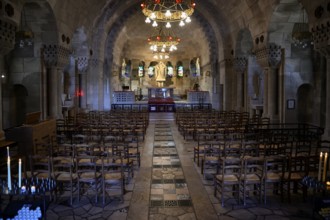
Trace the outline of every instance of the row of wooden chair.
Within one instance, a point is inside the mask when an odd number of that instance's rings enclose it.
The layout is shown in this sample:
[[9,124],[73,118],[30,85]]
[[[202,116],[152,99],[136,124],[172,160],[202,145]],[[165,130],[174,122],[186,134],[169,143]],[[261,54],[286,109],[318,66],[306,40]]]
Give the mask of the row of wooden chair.
[[[65,191],[68,191],[70,198],[70,203],[72,206],[75,192],[76,193],[79,201],[86,191],[93,191],[95,196],[95,202],[98,202],[98,198],[102,193],[102,203],[105,204],[106,196],[109,195],[119,197],[122,202],[125,191],[125,185],[133,176],[133,164],[131,160],[123,157],[119,154],[109,154],[105,156],[80,155],[78,156],[53,156],[51,157],[43,155],[31,155],[27,158],[20,156],[19,158],[22,162],[22,179],[36,178],[40,181],[50,179],[55,180],[56,184],[54,191],[48,192],[52,199],[54,194],[57,199],[59,194]],[[12,179],[18,180],[18,173],[16,169],[13,169]],[[18,161],[18,157],[12,157],[12,164],[16,164]],[[115,194],[108,193],[115,190]]]
[[297,193],[299,189],[304,199],[307,197],[308,186],[302,183],[303,178],[314,173],[309,171],[308,157],[301,156],[297,157],[273,156],[269,156],[267,157],[248,157],[244,158],[232,157],[221,157],[217,165],[217,171],[214,175],[214,195],[220,194],[220,199],[222,206],[224,206],[225,196],[227,199],[229,195],[233,195],[239,205],[240,204],[247,205],[247,198],[254,199],[251,195],[256,195],[254,203],[266,203],[269,190],[280,195],[283,202],[285,198],[290,202],[292,193]]

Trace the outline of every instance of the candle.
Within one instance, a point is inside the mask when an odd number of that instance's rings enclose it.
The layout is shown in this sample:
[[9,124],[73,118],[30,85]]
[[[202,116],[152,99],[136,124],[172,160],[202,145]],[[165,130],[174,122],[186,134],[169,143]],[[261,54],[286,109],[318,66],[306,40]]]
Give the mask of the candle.
[[22,172],[22,168],[21,170],[22,166],[22,163],[20,158],[18,164],[19,165],[18,170],[18,176],[19,174],[18,179],[18,186],[21,187]]
[[8,157],[7,162],[7,170],[8,168],[7,173],[7,180],[8,190],[10,191],[12,187],[11,186],[11,174],[10,161],[10,157]]
[[321,181],[321,176],[322,162],[323,154],[324,153],[320,152],[319,164],[318,175],[318,181]]
[[35,186],[31,186],[31,193],[35,193],[36,189]]
[[24,186],[21,187],[21,192],[24,193],[26,192],[26,187]]
[[7,147],[7,157],[10,157],[9,151],[9,147]]
[[326,181],[327,166],[327,160],[328,154],[326,151],[324,159],[323,175],[322,181]]

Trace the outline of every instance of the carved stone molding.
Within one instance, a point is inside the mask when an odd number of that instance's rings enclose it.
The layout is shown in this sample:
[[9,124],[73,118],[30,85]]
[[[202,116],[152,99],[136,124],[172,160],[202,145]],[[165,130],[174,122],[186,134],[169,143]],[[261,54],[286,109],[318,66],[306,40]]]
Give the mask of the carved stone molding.
[[17,24],[7,21],[3,19],[0,19],[0,54],[3,55],[7,54],[9,52],[14,48],[15,44],[15,35],[17,28]]
[[50,67],[55,67],[63,68],[64,66],[69,64],[69,57],[72,52],[71,50],[62,46],[56,45],[44,45],[43,50],[44,61],[47,66]]
[[80,57],[76,57],[77,65],[78,73],[81,74],[86,73],[87,69],[88,69],[89,61],[89,56],[78,56]]
[[238,73],[242,73],[246,70],[247,66],[247,58],[245,57],[235,57],[233,60],[233,69]]
[[330,47],[329,43],[330,35],[330,19],[325,19],[327,20],[323,20],[322,23],[317,23],[311,28],[311,32],[313,37],[314,49],[319,52],[323,55],[329,57],[330,55]]
[[262,48],[255,50],[255,53],[257,61],[261,66],[265,68],[269,67],[274,68],[278,68],[278,67],[281,62],[281,58],[282,54],[281,48],[282,47],[277,45],[272,43],[273,44],[268,44],[268,45]]

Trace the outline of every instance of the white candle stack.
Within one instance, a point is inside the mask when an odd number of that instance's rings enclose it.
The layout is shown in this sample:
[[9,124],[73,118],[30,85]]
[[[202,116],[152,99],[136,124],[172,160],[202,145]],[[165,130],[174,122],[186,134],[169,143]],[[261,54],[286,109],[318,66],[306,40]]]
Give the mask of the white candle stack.
[[326,151],[324,159],[323,175],[322,181],[326,181],[327,166],[327,162],[328,154]]
[[18,175],[19,175],[18,178],[18,187],[21,188],[22,173],[22,162],[20,158],[19,160]]
[[8,189],[10,192],[11,188],[11,180],[10,165],[10,157],[8,157],[7,162],[7,166],[8,170],[7,174],[8,180],[7,179]]
[[[328,158],[328,154],[326,151],[323,155],[323,152],[320,152],[319,166],[318,173],[318,181],[322,181],[322,182],[326,181],[327,169],[327,162]],[[323,170],[322,167],[322,163],[323,165]],[[324,159],[323,157],[324,154]]]
[[318,173],[318,181],[322,181],[321,180],[322,164],[323,154],[324,153],[320,152],[319,164]]

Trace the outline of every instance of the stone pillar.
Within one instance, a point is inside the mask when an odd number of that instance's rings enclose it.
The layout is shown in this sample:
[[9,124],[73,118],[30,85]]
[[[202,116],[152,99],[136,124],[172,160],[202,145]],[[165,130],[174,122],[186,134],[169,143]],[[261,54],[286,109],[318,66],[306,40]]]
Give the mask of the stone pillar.
[[61,79],[62,79],[63,71],[64,66],[69,64],[69,57],[71,50],[62,46],[56,45],[44,45],[43,50],[43,60],[46,66],[48,74],[49,79],[46,86],[50,86],[48,90],[50,94],[48,96],[49,100],[43,100],[48,103],[49,103],[48,108],[49,116],[52,118],[63,118],[62,111],[62,103],[63,85]]
[[89,61],[89,66],[88,64],[89,70],[87,78],[88,84],[87,104],[91,111],[92,110],[100,110],[99,107],[99,93],[100,87],[99,82],[100,68],[101,64],[100,60],[93,58],[92,57]]
[[49,116],[52,118],[56,118],[58,114],[58,92],[57,88],[59,83],[58,84],[58,79],[57,74],[58,76],[57,68],[55,67],[51,67],[49,68],[48,69],[48,78],[51,80],[48,80],[47,85],[49,88],[48,92],[49,92],[48,96],[49,100],[47,101],[48,103],[48,108]]
[[[1,18],[0,19],[1,26],[0,37],[0,100],[1,106],[3,106],[2,91],[2,80],[1,75],[6,73],[7,70],[5,69],[4,60],[4,55],[8,54],[14,47],[15,43],[15,34],[17,30],[17,24],[13,24],[12,20],[11,22],[10,22],[5,19],[6,16],[9,16],[7,11],[6,13],[8,14]],[[1,107],[0,109],[0,140],[6,139],[5,138],[5,137],[3,129],[3,112]]]
[[261,116],[266,117],[268,117],[268,99],[269,101],[268,92],[268,80],[269,76],[268,71],[269,71],[268,69],[264,69],[264,91],[263,98],[264,96],[263,109],[263,115]]
[[87,73],[89,61],[89,57],[87,56],[79,56],[77,57],[76,58],[76,64],[79,82],[78,84],[78,88],[82,93],[82,94],[79,98],[78,105],[80,108],[85,109],[87,108]]
[[[235,83],[237,82],[233,80],[234,76],[233,71],[233,60],[231,59],[227,59],[220,62],[220,75],[220,82],[223,82],[224,87],[223,88],[223,107],[222,109],[226,111],[233,110],[235,106],[236,103],[234,102],[233,97],[236,97],[236,91],[233,86],[233,83],[237,84]],[[221,73],[225,73],[223,74],[221,74]]]
[[245,102],[244,104],[245,98],[245,93],[246,95],[245,86],[245,78],[244,74],[246,70],[247,66],[247,59],[244,57],[235,57],[233,61],[233,69],[235,70],[237,77],[237,87],[236,106],[236,110],[238,111],[242,111],[244,110]]
[[329,139],[330,137],[330,47],[329,42],[330,34],[328,26],[330,19],[323,19],[320,23],[316,23],[311,29],[312,34],[313,36],[314,46],[314,50],[318,52],[325,57],[326,57],[327,61],[326,70],[326,102],[325,123],[325,129],[323,137],[325,139]]
[[279,88],[278,79],[279,81],[278,71],[281,61],[281,53],[282,55],[281,47],[276,45],[272,43],[265,47],[256,50],[256,57],[259,64],[263,67],[265,72],[264,89],[264,116],[269,117],[273,123],[278,122],[279,118],[279,110],[278,112],[279,104]]

